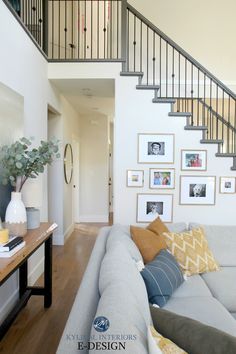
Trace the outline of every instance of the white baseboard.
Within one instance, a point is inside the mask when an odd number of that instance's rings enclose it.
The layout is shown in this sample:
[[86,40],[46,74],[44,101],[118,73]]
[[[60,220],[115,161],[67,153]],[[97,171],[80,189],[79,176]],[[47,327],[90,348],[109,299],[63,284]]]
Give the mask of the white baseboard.
[[108,215],[81,215],[80,218],[79,222],[81,223],[82,222],[91,222],[106,223],[110,220],[109,219]]
[[73,232],[75,228],[75,224],[73,222],[67,229],[64,233],[64,241],[66,242],[69,237],[70,237]]

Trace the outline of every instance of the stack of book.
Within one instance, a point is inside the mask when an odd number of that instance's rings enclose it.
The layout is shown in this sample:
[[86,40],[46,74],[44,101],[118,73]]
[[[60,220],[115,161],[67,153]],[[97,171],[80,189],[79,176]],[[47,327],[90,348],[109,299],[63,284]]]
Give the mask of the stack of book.
[[22,248],[25,246],[25,242],[23,239],[23,237],[18,236],[16,237],[12,237],[7,243],[0,245],[0,258],[7,258],[12,256]]

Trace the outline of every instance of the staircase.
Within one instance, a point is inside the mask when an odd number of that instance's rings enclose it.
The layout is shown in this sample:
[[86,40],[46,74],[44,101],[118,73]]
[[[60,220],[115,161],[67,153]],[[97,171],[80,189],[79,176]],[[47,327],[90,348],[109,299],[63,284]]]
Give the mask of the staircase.
[[236,95],[205,68],[167,36],[124,0],[105,1],[72,1],[42,0],[22,2],[22,8],[14,9],[13,2],[9,0],[3,0],[28,32],[31,32],[31,37],[50,62],[71,61],[102,62],[106,61],[122,62],[122,76],[137,76],[137,90],[152,90],[154,94],[152,102],[156,104],[170,104],[170,110],[169,115],[174,119],[180,116],[186,117],[185,130],[197,130],[202,132],[201,144],[216,144],[218,148],[216,157],[233,158],[232,170],[236,170]]
[[138,82],[136,89],[153,90],[154,94],[153,103],[168,103],[172,106],[168,116],[177,117],[182,116],[186,117],[186,121],[185,130],[198,130],[202,131],[202,138],[199,143],[206,144],[217,144],[218,148],[216,155],[218,157],[229,157],[233,159],[233,164],[230,170],[236,170],[236,95],[205,68],[150,22],[141,14],[135,9],[131,5],[127,4],[127,60],[123,65],[121,76],[138,76]]

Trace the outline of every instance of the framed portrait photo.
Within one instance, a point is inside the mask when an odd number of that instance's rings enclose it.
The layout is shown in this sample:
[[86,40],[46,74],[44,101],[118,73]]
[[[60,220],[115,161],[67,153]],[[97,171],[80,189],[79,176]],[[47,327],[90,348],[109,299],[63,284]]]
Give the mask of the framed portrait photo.
[[175,185],[175,170],[173,169],[164,169],[152,168],[151,167],[149,176],[150,182],[149,180],[150,184],[149,185],[151,189],[173,189]]
[[144,183],[144,171],[142,170],[127,170],[127,187],[143,187]]
[[174,134],[138,134],[138,163],[174,163]]
[[173,194],[137,194],[137,222],[144,223],[148,223],[152,221],[159,216],[163,222],[172,222],[173,198]]
[[180,204],[193,205],[215,205],[215,176],[180,176]]
[[186,170],[205,171],[207,168],[207,151],[205,150],[181,150],[181,170]]
[[220,188],[219,192],[225,194],[232,194],[236,193],[236,178],[234,177],[220,177]]

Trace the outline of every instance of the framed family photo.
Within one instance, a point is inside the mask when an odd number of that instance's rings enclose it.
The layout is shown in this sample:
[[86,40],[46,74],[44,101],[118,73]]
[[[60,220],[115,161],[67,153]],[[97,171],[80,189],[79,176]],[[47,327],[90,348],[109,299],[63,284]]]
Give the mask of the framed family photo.
[[144,171],[142,170],[127,170],[127,187],[143,187],[144,183]]
[[150,184],[149,185],[151,189],[173,189],[175,185],[175,170],[173,169],[157,169],[159,168],[153,169],[151,167],[149,176],[150,180]]
[[215,176],[180,176],[180,204],[193,205],[215,205]]
[[232,194],[236,193],[236,178],[234,177],[220,177],[220,191],[218,192],[225,194]]
[[186,170],[205,171],[207,168],[207,151],[205,150],[181,150],[181,170]]
[[174,134],[138,134],[138,163],[174,163]]
[[137,194],[137,222],[144,223],[150,222],[159,216],[163,222],[172,222],[173,199],[173,194]]

